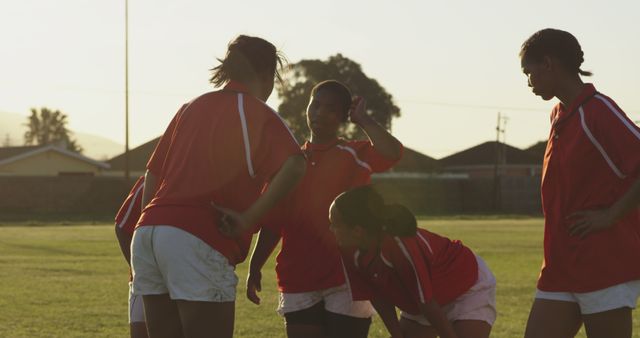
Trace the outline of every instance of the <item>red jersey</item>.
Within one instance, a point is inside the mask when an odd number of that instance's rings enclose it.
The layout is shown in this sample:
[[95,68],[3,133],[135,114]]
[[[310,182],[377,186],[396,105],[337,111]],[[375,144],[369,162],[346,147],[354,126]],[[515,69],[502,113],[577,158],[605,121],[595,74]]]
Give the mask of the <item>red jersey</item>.
[[282,247],[276,259],[276,269],[279,291],[290,293],[306,292],[326,289],[344,284],[345,279],[339,251],[335,237],[329,228],[330,224],[328,217],[329,208],[333,200],[341,193],[351,188],[369,183],[371,174],[389,169],[398,160],[390,160],[377,153],[370,141],[354,141],[337,140],[332,144],[318,145],[307,142],[302,148],[307,156],[307,166],[305,176],[299,184],[270,214],[263,226],[282,237]]
[[234,265],[245,260],[253,234],[249,232],[237,239],[231,239],[224,236],[218,231],[218,220],[221,215],[211,207],[211,203],[234,210],[244,211],[258,198],[264,186],[281,167],[288,157],[302,153],[293,136],[279,116],[263,102],[249,94],[245,87],[239,83],[232,81],[223,90],[207,93],[195,99],[180,109],[159,142],[147,166],[150,171],[158,174],[158,188],[154,197],[144,209],[137,226],[170,225],[183,229],[201,239],[223,255]]
[[383,236],[378,247],[365,252],[355,249],[342,251],[351,286],[355,299],[368,299],[377,298],[382,299],[411,314],[421,314],[420,305],[435,299],[441,307],[450,303],[470,289],[478,280],[478,268],[476,258],[472,251],[457,240],[452,240],[419,228],[415,236],[401,237]]
[[144,176],[140,176],[137,180],[120,208],[115,218],[115,222],[118,228],[120,228],[129,238],[130,241],[141,213],[141,206],[144,184]]
[[578,211],[608,208],[621,198],[640,176],[640,130],[610,98],[597,92],[592,84],[586,84],[580,96],[568,107],[557,104],[550,115],[553,125],[544,158],[542,182],[542,201],[545,218],[544,249],[544,260],[538,283],[539,290],[562,292],[589,292],[640,278],[640,209],[636,208],[608,229],[589,235],[582,239],[578,236],[569,236],[568,228],[575,221],[566,217]]

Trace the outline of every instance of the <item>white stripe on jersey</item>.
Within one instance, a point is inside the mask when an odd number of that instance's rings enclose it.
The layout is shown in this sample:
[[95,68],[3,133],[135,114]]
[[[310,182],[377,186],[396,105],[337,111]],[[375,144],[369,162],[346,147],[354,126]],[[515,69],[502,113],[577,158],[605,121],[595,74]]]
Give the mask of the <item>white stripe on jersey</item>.
[[581,125],[587,136],[593,144],[601,154],[610,167],[617,176],[622,179],[626,177],[617,167],[612,161],[604,149],[596,139],[591,132],[587,126],[585,120],[583,107],[581,106],[579,110],[581,121]]
[[292,138],[296,144],[300,147],[299,143],[292,132],[288,126],[286,122],[280,115],[277,111],[274,110],[263,102],[268,109],[276,116],[277,116],[284,126],[289,133]]
[[243,98],[243,93],[237,93],[238,105],[238,110],[240,117],[244,142],[245,153],[245,157],[247,162],[248,170],[250,177],[254,178],[256,177],[253,166],[251,158],[250,142],[248,132],[248,128],[244,109]]
[[637,127],[633,126],[629,120],[624,118],[623,114],[618,110],[615,107],[611,102],[601,95],[599,94],[595,96],[595,97],[600,100],[617,116],[633,135],[635,135],[640,141],[640,132]]
[[395,240],[403,253],[407,259],[410,263],[414,271],[416,278],[417,287],[419,292],[420,300],[422,304],[426,303],[422,289],[422,286],[419,279],[418,274],[412,259],[408,251],[402,242],[398,237],[394,237]]
[[388,267],[393,268],[393,267],[392,263],[385,258],[382,254],[381,252],[380,255],[379,255],[382,260]]
[[144,181],[136,190],[131,200],[126,213],[122,220],[118,225],[119,228],[122,228],[126,223],[132,211],[134,204],[135,206],[135,201],[140,192],[143,190],[144,186]]
[[349,152],[354,158],[357,164],[371,172],[372,172],[372,169],[369,164],[359,159],[354,149],[350,147],[339,145],[335,146],[342,150]]
[[417,234],[420,239],[425,243],[431,254],[433,254],[433,251],[430,245],[426,239],[422,235],[418,230],[417,233]]

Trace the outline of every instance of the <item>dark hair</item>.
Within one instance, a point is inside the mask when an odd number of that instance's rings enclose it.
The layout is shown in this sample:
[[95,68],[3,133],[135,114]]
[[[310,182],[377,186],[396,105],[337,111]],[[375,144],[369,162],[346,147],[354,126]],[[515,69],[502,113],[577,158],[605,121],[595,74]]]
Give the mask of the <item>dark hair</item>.
[[553,57],[559,60],[566,70],[572,72],[585,76],[592,76],[591,72],[580,69],[580,67],[584,61],[584,54],[578,41],[572,34],[561,30],[548,28],[539,31],[535,33],[522,44],[519,57],[536,62],[541,62],[545,56]]
[[370,185],[365,185],[347,191],[339,195],[334,202],[340,213],[345,224],[352,227],[357,225],[362,226],[367,232],[378,235],[382,232],[394,236],[399,236],[403,237],[415,235],[417,230],[417,222],[415,216],[405,206],[398,204],[385,204],[383,197]]
[[209,81],[217,87],[221,86],[232,80],[243,82],[251,81],[264,74],[272,74],[280,82],[282,82],[280,71],[283,67],[285,60],[284,56],[277,50],[273,44],[261,38],[243,35],[242,34],[229,43],[227,52],[224,59],[217,59],[221,64],[211,69],[212,75]]
[[343,122],[347,122],[349,110],[352,102],[352,94],[348,87],[342,83],[336,80],[325,80],[315,85],[311,91],[311,97],[315,96],[318,91],[322,90],[331,92],[335,94],[338,98],[340,104],[343,109]]

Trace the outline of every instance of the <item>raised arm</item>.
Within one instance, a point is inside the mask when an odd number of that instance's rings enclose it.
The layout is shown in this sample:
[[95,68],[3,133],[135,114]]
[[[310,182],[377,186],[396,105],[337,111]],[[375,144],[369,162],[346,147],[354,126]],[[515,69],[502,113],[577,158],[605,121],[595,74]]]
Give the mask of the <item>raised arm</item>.
[[367,135],[378,153],[388,159],[392,160],[396,160],[400,158],[402,154],[402,144],[383,127],[380,125],[368,115],[366,113],[366,101],[361,97],[355,96],[350,111],[350,118],[351,122],[359,126]]

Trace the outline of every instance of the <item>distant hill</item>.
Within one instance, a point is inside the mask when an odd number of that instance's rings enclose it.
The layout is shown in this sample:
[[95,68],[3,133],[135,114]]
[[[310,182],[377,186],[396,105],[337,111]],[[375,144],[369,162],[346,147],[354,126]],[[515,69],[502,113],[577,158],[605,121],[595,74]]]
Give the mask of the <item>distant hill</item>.
[[[84,150],[83,153],[86,156],[97,160],[104,161],[123,152],[124,146],[110,139],[92,134],[72,131],[74,137]],[[22,146],[24,141],[23,136],[26,130],[24,124],[26,121],[26,116],[13,113],[0,112],[0,146],[4,145],[8,138],[10,146]]]

